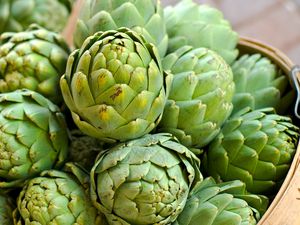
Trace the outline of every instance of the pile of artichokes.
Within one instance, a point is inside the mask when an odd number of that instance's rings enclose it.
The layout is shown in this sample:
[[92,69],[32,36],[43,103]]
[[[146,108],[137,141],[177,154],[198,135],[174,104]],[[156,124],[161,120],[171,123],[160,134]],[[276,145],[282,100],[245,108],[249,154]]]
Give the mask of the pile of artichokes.
[[289,169],[298,145],[299,129],[292,120],[292,110],[295,94],[286,75],[268,57],[258,54],[240,54],[237,46],[239,37],[219,10],[206,5],[200,5],[190,0],[182,0],[174,6],[163,7],[159,0],[85,0],[75,25],[74,44],[70,47],[59,33],[64,28],[75,1],[69,0],[1,0],[0,5],[0,220],[3,225],[73,225],[193,225],[253,225],[258,223],[282,184]]

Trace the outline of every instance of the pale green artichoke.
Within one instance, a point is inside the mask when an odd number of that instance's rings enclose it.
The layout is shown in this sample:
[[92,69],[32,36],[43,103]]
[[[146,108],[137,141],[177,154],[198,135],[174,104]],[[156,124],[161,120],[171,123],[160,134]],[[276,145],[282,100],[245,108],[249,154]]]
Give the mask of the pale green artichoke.
[[234,112],[236,112],[246,107],[250,107],[252,110],[268,107],[274,107],[279,114],[284,114],[290,108],[294,101],[295,94],[292,88],[290,88],[288,79],[269,59],[258,54],[251,55],[244,55],[236,61],[231,66],[236,86],[236,91],[233,98]]
[[[156,49],[153,45],[145,42],[143,38],[136,33],[128,29],[124,28],[117,31],[99,32],[87,39],[81,49],[74,51],[69,58],[66,73],[61,79],[60,83],[63,96],[66,104],[71,111],[75,123],[82,132],[107,142],[123,141],[140,137],[148,133],[155,128],[161,117],[167,97],[167,92],[164,86],[164,78],[161,66],[161,62]],[[166,83],[168,84],[171,80],[167,78]]]
[[60,35],[49,31],[36,25],[32,25],[27,31],[16,33],[5,33],[0,36],[0,41],[2,45],[0,45],[0,92],[7,92],[25,88],[36,91],[58,104],[62,99],[59,86],[59,80],[65,70],[69,52],[68,46]]
[[289,117],[282,116],[275,114],[272,108],[267,108],[253,111],[249,111],[249,107],[237,113],[225,123],[220,133],[216,138],[209,146],[204,156],[204,166],[205,172],[212,176],[219,181],[228,181],[238,179],[246,183],[247,190],[252,193],[263,194],[272,194],[276,192],[284,179],[290,167],[296,149],[299,136],[299,129],[294,125]]
[[0,94],[0,188],[7,187],[13,187],[22,185],[24,180],[37,175],[44,170],[59,167],[63,164],[67,156],[68,144],[67,128],[63,116],[58,107],[45,98],[41,95],[35,92],[27,90],[18,90],[18,91]]
[[195,155],[185,147],[179,143],[169,134],[157,134],[151,135],[149,134],[141,138],[121,144],[99,155],[97,161],[91,171],[91,198],[94,204],[106,217],[110,225],[117,224],[121,225],[140,224],[158,224],[163,225],[172,223],[182,211],[186,202],[190,190],[194,184],[201,181],[202,177],[198,168],[200,162]]
[[70,143],[69,156],[68,160],[72,162],[76,162],[82,166],[86,169],[91,169],[93,166],[96,158],[99,153],[99,152],[103,151],[104,147],[104,144],[99,141],[98,139],[88,136],[84,134],[79,130],[73,130],[69,133],[71,133],[71,139]]
[[73,0],[0,0],[0,34],[4,32],[20,32],[26,30],[28,26],[34,23],[38,24],[52,31],[58,32],[62,31],[65,26],[71,10]]
[[160,56],[163,57],[166,53],[168,42],[163,12],[160,2],[160,0],[85,0],[85,4],[82,6],[80,17],[77,22],[77,26],[74,35],[74,43],[77,48],[81,47],[85,39],[90,36],[99,31],[115,30],[122,27],[126,27],[132,29],[145,37],[146,41],[157,46]]
[[186,46],[179,49],[175,52],[165,57],[163,61],[163,66],[165,70],[169,70],[174,76],[168,100],[164,110],[163,116],[159,126],[160,131],[174,134],[183,144],[187,146],[202,147],[208,144],[219,132],[221,126],[229,116],[232,110],[232,104],[231,102],[234,91],[234,86],[232,72],[230,68],[222,58],[214,52],[205,48],[194,49],[191,47]]
[[216,184],[214,180],[211,177],[207,178],[196,187],[191,192],[184,209],[177,219],[172,225],[193,225],[191,224],[203,225],[255,225],[260,218],[259,210],[263,213],[266,209],[268,205],[268,201],[267,197],[250,194],[246,192],[244,183],[238,180]]
[[224,19],[222,13],[217,9],[204,5],[199,5],[191,0],[182,0],[174,6],[170,6],[165,9],[165,14],[167,31],[169,38],[168,52],[171,53],[185,45],[190,45],[195,48],[204,47],[214,50],[224,58],[226,62],[230,64],[234,61],[238,54],[238,50],[236,48],[239,38],[237,33],[233,31],[228,21]]
[[93,205],[89,197],[88,189],[89,187],[89,177],[87,173],[73,164],[66,164],[68,172],[53,170],[43,171],[40,176],[29,180],[26,184],[18,197],[17,204],[17,209],[14,213],[14,221],[15,225],[31,224],[40,225],[46,225],[50,224],[61,225],[71,225],[75,224],[82,225],[103,225],[107,224],[104,217],[98,213],[96,208]]
[[1,225],[12,225],[13,223],[13,211],[15,207],[14,201],[9,195],[0,193],[0,219]]

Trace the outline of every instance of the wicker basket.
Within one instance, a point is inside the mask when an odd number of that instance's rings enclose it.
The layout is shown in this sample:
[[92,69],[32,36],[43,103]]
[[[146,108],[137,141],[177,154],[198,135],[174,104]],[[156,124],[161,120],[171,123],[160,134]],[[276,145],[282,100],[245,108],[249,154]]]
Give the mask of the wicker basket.
[[[300,147],[298,144],[298,148],[291,166],[287,175],[279,191],[266,212],[257,225],[300,225],[300,166],[299,168],[300,160]],[[295,87],[295,80],[300,82],[300,66],[294,74],[297,79],[292,79],[290,75],[294,65],[288,57],[279,50],[256,40],[244,37],[241,37],[239,41],[238,48],[241,54],[246,53],[252,54],[253,53],[259,53],[267,57],[283,71],[289,78],[291,87]],[[77,0],[76,6],[63,33],[64,36],[70,46],[72,45],[72,34],[75,29],[75,22],[78,16],[80,8],[81,8],[85,0]]]

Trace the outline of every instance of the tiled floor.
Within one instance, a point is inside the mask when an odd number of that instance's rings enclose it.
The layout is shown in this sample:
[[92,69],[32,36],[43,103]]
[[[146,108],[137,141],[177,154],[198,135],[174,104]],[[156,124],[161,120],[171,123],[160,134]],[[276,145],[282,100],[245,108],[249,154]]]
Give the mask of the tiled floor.
[[[300,64],[300,0],[194,0],[200,3],[204,3],[219,8],[224,13],[224,17],[230,21],[234,29],[241,35],[254,38],[271,45],[279,49],[289,56],[295,64]],[[175,4],[179,0],[161,0],[164,5]]]

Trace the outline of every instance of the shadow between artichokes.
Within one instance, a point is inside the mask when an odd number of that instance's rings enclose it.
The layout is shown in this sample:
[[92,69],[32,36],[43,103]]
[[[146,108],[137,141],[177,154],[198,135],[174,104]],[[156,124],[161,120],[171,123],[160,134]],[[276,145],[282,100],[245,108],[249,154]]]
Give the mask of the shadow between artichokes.
[[57,106],[41,95],[33,91],[27,90],[18,90],[13,92],[5,93],[0,94],[0,188],[16,187],[22,185],[23,180],[36,176],[41,172],[48,169],[61,167],[66,159],[68,151],[68,142],[67,127],[65,123],[64,117]]
[[109,150],[99,154],[96,162],[91,171],[91,199],[96,208],[106,215],[107,220],[110,225],[119,224],[119,225],[142,224],[157,224],[164,225],[172,223],[182,211],[186,202],[190,189],[197,183],[202,181],[202,176],[199,170],[199,159],[190,151],[184,146],[177,142],[177,139],[170,134],[161,134],[146,135],[138,139],[117,145]]
[[0,219],[1,225],[12,225],[13,223],[13,211],[15,208],[15,200],[8,195],[9,194],[0,193]]
[[14,225],[33,224],[41,224],[45,225],[49,224],[62,225],[71,225],[75,224],[86,225],[107,225],[106,221],[103,215],[97,212],[97,210],[93,205],[89,197],[89,176],[82,168],[75,164],[71,163],[67,163],[65,166],[64,171],[53,170],[43,171],[39,177],[28,180],[20,194],[17,201],[17,208],[14,212]]
[[155,46],[146,42],[143,37],[132,31],[126,28],[121,28],[116,31],[99,32],[86,39],[82,47],[71,54],[68,60],[66,74],[61,77],[60,84],[64,100],[71,112],[74,121],[80,130],[86,134],[108,142],[124,141],[140,137],[148,133],[156,127],[161,118],[162,114],[167,98],[168,88],[171,81],[170,76],[164,77],[159,56]]

